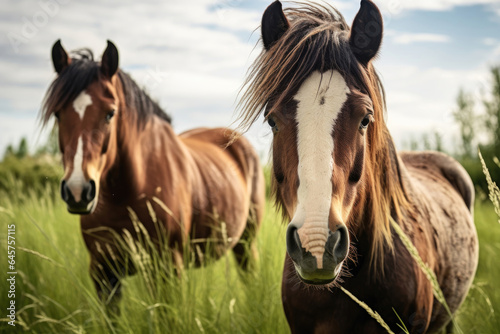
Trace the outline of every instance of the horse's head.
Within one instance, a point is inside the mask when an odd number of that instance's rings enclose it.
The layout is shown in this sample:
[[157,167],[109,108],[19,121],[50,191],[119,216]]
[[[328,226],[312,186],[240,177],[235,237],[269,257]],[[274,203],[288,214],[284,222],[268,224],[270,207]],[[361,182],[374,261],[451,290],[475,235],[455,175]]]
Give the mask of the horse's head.
[[58,75],[48,91],[45,103],[45,123],[52,113],[57,119],[59,134],[59,145],[63,157],[64,173],[61,183],[61,196],[67,204],[68,212],[78,214],[88,214],[94,211],[97,204],[101,175],[113,160],[116,153],[116,138],[113,134],[117,129],[118,95],[116,87],[118,64],[118,52],[115,46],[109,41],[100,64],[93,61],[90,51],[86,54],[81,50],[79,59],[71,59],[61,45],[60,41],[56,41],[52,49],[52,59],[54,67]]
[[348,254],[350,242],[348,229],[354,220],[354,207],[363,199],[360,194],[367,176],[366,163],[370,132],[374,131],[372,123],[381,117],[375,117],[375,113],[382,113],[377,104],[373,86],[370,61],[378,52],[382,36],[382,20],[380,12],[372,2],[363,0],[350,32],[349,28],[340,14],[332,8],[307,6],[283,11],[280,3],[276,1],[267,8],[262,19],[262,38],[265,49],[254,67],[252,82],[246,96],[246,106],[265,106],[265,117],[274,134],[273,145],[273,179],[277,199],[290,219],[286,236],[287,250],[301,279],[310,284],[328,284],[337,277]]

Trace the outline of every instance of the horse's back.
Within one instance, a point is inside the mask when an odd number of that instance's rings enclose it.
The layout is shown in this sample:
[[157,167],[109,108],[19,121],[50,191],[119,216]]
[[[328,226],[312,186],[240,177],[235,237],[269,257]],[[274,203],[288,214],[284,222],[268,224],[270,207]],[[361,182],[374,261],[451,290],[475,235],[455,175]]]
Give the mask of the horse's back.
[[[260,164],[259,157],[249,142],[245,138],[226,128],[197,128],[185,132],[179,135],[180,138],[189,149],[197,166],[202,179],[200,186],[207,187],[204,193],[209,195],[208,198],[201,196],[199,201],[207,204],[199,206],[215,207],[220,219],[226,223],[227,236],[236,242],[243,233],[250,215],[255,215],[257,227],[262,219],[264,203],[264,179]],[[195,225],[195,238],[207,237],[208,229]]]
[[259,166],[259,159],[257,154],[247,139],[240,135],[234,131],[227,128],[196,128],[182,133],[180,136],[185,142],[192,140],[202,143],[215,146],[219,149],[220,153],[227,154],[237,163],[243,174],[247,175],[252,172],[250,170],[256,162]]
[[[420,253],[425,252],[437,277],[451,311],[455,312],[464,300],[471,285],[476,271],[478,259],[478,246],[477,235],[473,220],[474,188],[470,177],[462,166],[454,159],[442,153],[426,151],[427,152],[402,152],[400,156],[405,165],[414,204],[418,213],[413,220],[417,227],[426,231],[429,239],[429,248],[422,249],[422,245],[416,245]],[[449,319],[443,307],[435,299],[429,327],[430,334],[442,327]]]
[[474,201],[474,186],[470,177],[461,164],[451,157],[441,152],[429,151],[425,151],[423,152],[402,152],[400,156],[407,167],[420,169],[435,174],[441,175],[461,196],[470,212],[472,212]]
[[199,151],[208,146],[214,147],[217,154],[224,155],[229,158],[237,167],[249,187],[249,194],[256,193],[263,193],[264,189],[264,181],[261,169],[260,162],[258,155],[247,139],[229,128],[196,128],[180,134],[180,138],[191,148],[195,148]]

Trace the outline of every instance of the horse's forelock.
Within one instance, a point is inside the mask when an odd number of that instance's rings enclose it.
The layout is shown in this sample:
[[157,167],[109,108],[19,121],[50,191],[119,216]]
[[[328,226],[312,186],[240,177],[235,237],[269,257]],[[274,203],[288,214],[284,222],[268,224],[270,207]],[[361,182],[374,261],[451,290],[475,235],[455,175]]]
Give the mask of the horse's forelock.
[[77,97],[87,86],[99,79],[99,65],[93,59],[93,55],[91,51],[87,49],[82,49],[74,52],[71,64],[60,73],[50,86],[45,96],[41,112],[41,118],[42,126],[46,125],[53,114],[63,109]]

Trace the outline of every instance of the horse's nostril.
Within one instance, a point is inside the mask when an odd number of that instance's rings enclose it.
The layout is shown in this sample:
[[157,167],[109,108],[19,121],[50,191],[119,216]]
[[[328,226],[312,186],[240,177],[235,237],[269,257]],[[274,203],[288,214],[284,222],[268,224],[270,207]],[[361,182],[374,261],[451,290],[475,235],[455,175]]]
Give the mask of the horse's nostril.
[[333,250],[333,254],[337,261],[340,262],[344,260],[347,255],[349,244],[349,239],[348,232],[346,226],[342,223],[334,233],[329,236],[327,243],[329,243]]
[[62,198],[66,203],[69,199],[69,195],[68,191],[69,191],[67,187],[66,182],[67,181],[63,180],[62,179],[61,186],[60,192],[61,190],[61,196]]
[[302,249],[300,239],[297,232],[297,228],[293,225],[289,225],[287,229],[286,236],[286,238],[287,250],[292,259],[296,260],[301,257]]
[[87,200],[90,202],[95,198],[96,194],[96,186],[95,181],[91,180],[89,182],[89,188],[87,194]]
[[90,180],[84,187],[82,191],[81,198],[82,201],[88,203],[89,203],[95,198],[96,192],[96,186],[94,181],[92,180]]

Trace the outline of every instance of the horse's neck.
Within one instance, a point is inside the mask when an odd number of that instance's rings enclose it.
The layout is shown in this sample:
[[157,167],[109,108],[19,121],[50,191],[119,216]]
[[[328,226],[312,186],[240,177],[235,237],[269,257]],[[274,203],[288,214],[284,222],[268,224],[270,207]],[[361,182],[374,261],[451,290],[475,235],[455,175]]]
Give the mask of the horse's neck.
[[[367,250],[370,252],[377,250],[374,254],[381,256],[382,248],[386,249],[386,242],[392,243],[392,234],[390,226],[390,216],[396,221],[398,221],[409,213],[407,210],[411,210],[411,206],[408,202],[407,191],[406,169],[398,155],[391,137],[388,134],[383,146],[379,148],[377,152],[370,152],[369,165],[365,175],[365,184],[359,188],[358,196],[355,202],[352,213],[353,220],[352,225],[354,234],[367,244],[358,248]],[[379,247],[372,248],[375,245],[379,245]],[[367,254],[360,254],[366,257]]]
[[168,123],[160,119],[156,116],[151,116],[143,128],[139,129],[134,122],[129,122],[126,116],[123,118],[116,134],[116,156],[114,157],[112,165],[104,180],[106,188],[111,192],[119,194],[122,190],[124,196],[136,197],[145,193],[149,184],[148,177],[162,177],[158,175],[149,175],[148,170],[155,161],[158,156],[171,154],[170,152],[178,149],[179,141],[172,128]]

